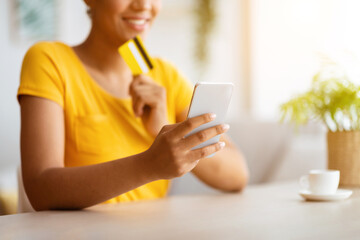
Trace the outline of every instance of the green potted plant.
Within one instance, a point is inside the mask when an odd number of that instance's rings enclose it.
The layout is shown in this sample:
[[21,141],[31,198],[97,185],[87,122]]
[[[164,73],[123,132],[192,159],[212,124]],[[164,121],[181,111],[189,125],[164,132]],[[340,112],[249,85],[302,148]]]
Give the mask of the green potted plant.
[[360,186],[360,87],[350,81],[345,74],[336,74],[322,71],[314,76],[310,90],[297,96],[285,103],[281,105],[282,121],[288,120],[298,125],[304,124],[311,120],[320,121],[327,127],[328,131],[327,135],[328,153],[328,169],[340,169],[341,176],[340,181],[340,185],[345,186]]

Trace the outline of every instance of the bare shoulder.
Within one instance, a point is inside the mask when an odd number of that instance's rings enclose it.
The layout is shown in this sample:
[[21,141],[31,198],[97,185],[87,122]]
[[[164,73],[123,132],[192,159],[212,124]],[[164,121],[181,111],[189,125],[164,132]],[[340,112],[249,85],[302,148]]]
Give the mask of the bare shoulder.
[[57,103],[56,102],[46,98],[29,95],[20,95],[19,98],[19,102],[21,109],[21,116],[23,116],[23,112],[26,115],[27,111],[31,111],[31,115],[36,117],[37,113],[53,111],[54,113],[63,116],[63,108]]

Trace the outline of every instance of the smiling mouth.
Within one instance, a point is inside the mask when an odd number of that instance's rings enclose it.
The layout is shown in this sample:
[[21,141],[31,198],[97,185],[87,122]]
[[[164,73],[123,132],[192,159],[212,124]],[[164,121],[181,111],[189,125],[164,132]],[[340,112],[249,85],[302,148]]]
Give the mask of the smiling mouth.
[[150,18],[123,18],[124,22],[128,24],[126,25],[131,29],[138,32],[142,32],[149,28],[150,22]]
[[128,23],[133,24],[139,26],[143,25],[149,21],[146,19],[125,19]]

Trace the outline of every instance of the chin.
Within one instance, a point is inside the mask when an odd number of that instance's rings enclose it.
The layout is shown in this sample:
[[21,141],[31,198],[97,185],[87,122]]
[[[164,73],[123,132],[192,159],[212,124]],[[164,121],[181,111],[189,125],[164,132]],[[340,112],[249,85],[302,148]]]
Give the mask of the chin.
[[128,34],[127,35],[124,40],[123,36],[121,39],[123,40],[120,42],[125,42],[131,39],[132,39],[137,36],[140,36],[142,40],[145,40],[147,35],[147,32],[143,31],[145,32],[140,32]]

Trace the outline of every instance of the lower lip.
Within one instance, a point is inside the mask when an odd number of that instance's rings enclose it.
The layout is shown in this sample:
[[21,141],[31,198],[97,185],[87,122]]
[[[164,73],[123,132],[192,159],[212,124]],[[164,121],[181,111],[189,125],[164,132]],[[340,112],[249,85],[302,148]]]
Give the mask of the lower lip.
[[145,23],[140,25],[134,24],[130,22],[125,20],[125,22],[127,25],[128,26],[132,29],[136,31],[143,31],[147,29],[149,24],[149,21],[145,21]]

